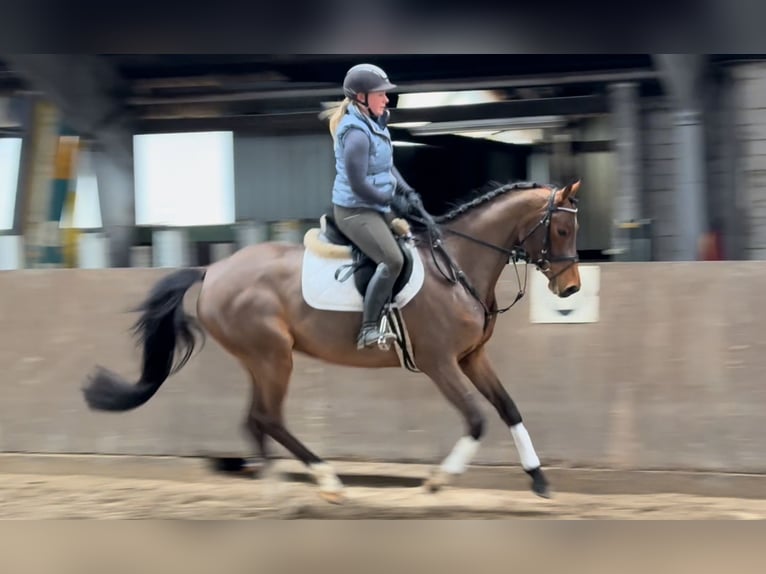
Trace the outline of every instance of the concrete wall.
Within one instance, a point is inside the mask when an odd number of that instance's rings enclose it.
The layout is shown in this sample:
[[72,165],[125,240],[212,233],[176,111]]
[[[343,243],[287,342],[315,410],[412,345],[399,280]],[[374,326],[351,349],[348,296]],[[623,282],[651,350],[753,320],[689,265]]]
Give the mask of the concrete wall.
[[[601,322],[581,325],[530,325],[527,298],[501,318],[489,350],[507,388],[518,403],[541,457],[546,464],[619,468],[676,468],[766,472],[766,330],[766,307],[762,303],[762,285],[766,284],[765,262],[725,262],[721,263],[611,263],[601,266]],[[0,273],[0,451],[190,455],[210,453],[242,454],[247,445],[240,430],[249,392],[242,371],[211,340],[186,368],[169,380],[154,399],[137,411],[120,414],[94,413],[86,409],[78,388],[96,362],[132,378],[138,375],[139,357],[126,333],[134,317],[128,311],[166,269],[109,269],[105,270],[35,270]],[[331,366],[298,357],[286,411],[291,428],[322,456],[387,460],[436,461],[445,456],[463,430],[459,417],[424,376],[397,370],[358,370]],[[489,433],[476,458],[477,463],[518,463],[508,432],[486,404]],[[517,287],[510,268],[497,291],[502,304],[511,300]],[[197,291],[192,289],[187,300],[191,309]]]

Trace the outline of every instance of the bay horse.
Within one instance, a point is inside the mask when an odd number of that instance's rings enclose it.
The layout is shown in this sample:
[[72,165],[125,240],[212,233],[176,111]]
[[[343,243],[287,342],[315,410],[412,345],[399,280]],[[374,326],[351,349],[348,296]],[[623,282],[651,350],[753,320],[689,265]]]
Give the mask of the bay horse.
[[[331,502],[343,501],[343,485],[331,465],[304,445],[287,427],[283,412],[295,351],[333,364],[364,368],[400,367],[400,361],[393,349],[355,348],[362,313],[329,311],[308,306],[302,295],[302,264],[306,246],[277,242],[266,242],[245,247],[208,267],[178,269],[158,281],[138,309],[142,313],[133,327],[144,349],[140,380],[135,384],[98,365],[82,390],[89,408],[110,411],[129,411],[147,402],[170,375],[178,371],[191,357],[199,337],[208,333],[243,366],[252,383],[252,399],[244,424],[265,464],[270,459],[267,438],[275,440],[308,468],[316,482],[320,496]],[[547,277],[549,290],[559,297],[568,297],[581,289],[576,247],[578,181],[563,188],[522,182],[499,186],[462,203],[432,220],[438,224],[438,235],[423,230],[415,232],[416,248],[421,253],[425,275],[420,291],[400,310],[408,328],[416,368],[429,377],[465,421],[465,433],[440,465],[424,480],[426,488],[434,492],[467,469],[485,432],[485,422],[469,383],[492,404],[509,430],[524,471],[530,476],[533,493],[548,498],[550,488],[519,410],[493,368],[486,349],[500,312],[495,296],[496,284],[505,266],[523,259]],[[196,319],[183,311],[183,298],[188,289],[201,280],[202,284],[196,304]],[[437,263],[436,251],[442,254],[442,264]],[[442,266],[449,266],[451,280]]]

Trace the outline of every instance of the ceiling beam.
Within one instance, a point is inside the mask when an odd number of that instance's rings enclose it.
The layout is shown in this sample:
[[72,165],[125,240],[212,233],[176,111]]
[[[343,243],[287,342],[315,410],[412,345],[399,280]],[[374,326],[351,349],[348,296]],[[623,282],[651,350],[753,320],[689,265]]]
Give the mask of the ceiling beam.
[[[512,118],[554,115],[593,115],[607,113],[609,109],[606,96],[592,95],[528,100],[518,100],[460,106],[448,106],[391,110],[390,123],[403,122],[461,122],[499,118]],[[140,118],[137,127],[140,133],[158,133],[178,131],[229,130],[300,131],[326,131],[326,124],[319,119],[317,111],[212,116],[208,117]]]
[[[549,76],[505,77],[485,77],[438,80],[423,82],[397,82],[397,93],[417,93],[437,91],[496,89],[571,85],[599,84],[628,81],[658,81],[660,72],[654,70],[637,70],[633,71],[617,71]],[[342,97],[341,86],[335,83],[317,84],[305,87],[294,87],[293,83],[285,83],[285,88],[266,89],[262,90],[254,89],[230,93],[218,93],[191,95],[165,96],[135,96],[126,98],[126,103],[132,107],[209,103],[229,103],[250,101],[301,98],[325,98],[338,99]]]
[[516,100],[469,105],[416,108],[402,108],[392,109],[390,122],[413,122],[417,121],[446,122],[479,120],[510,117],[509,118],[556,115],[590,115],[607,113],[609,109],[606,96],[600,95],[588,95],[584,96],[559,97]]
[[73,129],[83,135],[96,138],[112,152],[127,157],[133,155],[130,145],[131,119],[117,94],[123,92],[122,80],[108,62],[94,55],[58,54],[17,54],[3,56],[11,68],[35,88],[41,90],[49,100],[59,108],[66,123]]

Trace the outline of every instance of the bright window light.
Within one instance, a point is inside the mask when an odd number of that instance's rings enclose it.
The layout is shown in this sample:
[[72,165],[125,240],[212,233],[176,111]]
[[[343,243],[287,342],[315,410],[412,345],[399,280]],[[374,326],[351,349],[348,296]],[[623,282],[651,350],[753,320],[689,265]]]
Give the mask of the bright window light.
[[526,130],[483,131],[469,132],[456,132],[456,135],[481,139],[485,139],[505,143],[523,145],[527,145],[539,142],[543,140],[543,129],[528,129]]
[[502,99],[498,93],[491,90],[466,90],[464,91],[428,92],[416,93],[403,93],[398,96],[397,108],[414,108],[465,105],[485,103],[501,101]]
[[422,122],[414,121],[412,122],[401,122],[389,123],[387,127],[393,127],[405,129],[422,127],[427,125],[431,122],[424,121]]
[[136,224],[156,226],[183,226],[226,225],[234,222],[234,180],[233,133],[228,132],[211,132],[134,135],[134,172]]
[[20,160],[22,144],[22,138],[0,138],[0,229],[4,230],[8,230],[12,228],[16,201]]

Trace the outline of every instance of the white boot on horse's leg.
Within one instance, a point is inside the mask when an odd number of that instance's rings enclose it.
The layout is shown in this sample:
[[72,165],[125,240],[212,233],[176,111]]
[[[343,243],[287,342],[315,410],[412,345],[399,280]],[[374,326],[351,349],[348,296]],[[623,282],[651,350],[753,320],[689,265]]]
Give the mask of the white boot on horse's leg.
[[535,494],[544,498],[551,498],[549,484],[542,471],[540,461],[535,451],[528,432],[521,422],[510,427],[511,434],[518,451],[522,467],[525,471],[532,479],[532,489]]
[[319,487],[319,493],[322,498],[327,501],[336,504],[344,503],[345,497],[343,492],[344,487],[331,465],[325,462],[308,465]]
[[424,487],[430,492],[436,492],[451,482],[452,477],[463,473],[477,452],[479,445],[479,441],[470,436],[465,436],[460,438],[449,455],[444,460],[440,466],[434,470],[432,474],[424,483]]

